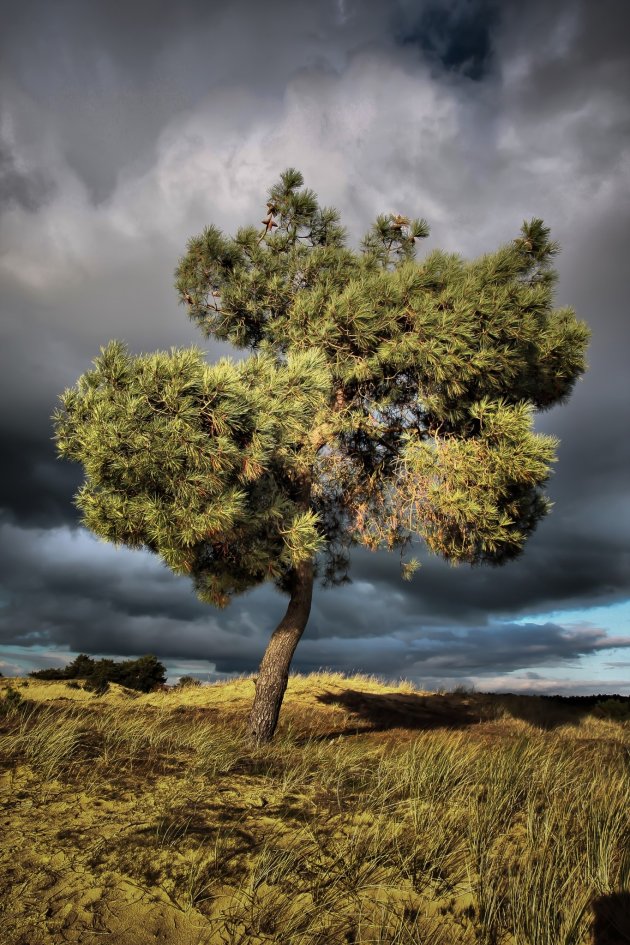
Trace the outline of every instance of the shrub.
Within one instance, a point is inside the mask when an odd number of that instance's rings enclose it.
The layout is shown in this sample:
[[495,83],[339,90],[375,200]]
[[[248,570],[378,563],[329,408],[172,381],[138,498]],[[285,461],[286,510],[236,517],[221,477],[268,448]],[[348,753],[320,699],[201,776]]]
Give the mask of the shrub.
[[89,677],[93,672],[96,664],[94,660],[85,654],[81,654],[63,668],[52,668],[29,672],[30,677],[47,680],[57,680],[81,678]]
[[197,678],[193,677],[189,675],[185,675],[179,678],[178,684],[178,688],[186,688],[197,687],[201,686],[201,681]]
[[130,688],[145,692],[150,692],[154,686],[164,684],[166,680],[166,668],[152,655],[146,655],[135,661],[126,661],[117,665],[119,672],[118,678],[112,680]]
[[598,702],[595,707],[594,712],[599,717],[622,721],[625,720],[630,720],[630,701],[625,701],[615,698],[610,698]]
[[126,687],[149,693],[154,686],[165,683],[167,669],[152,655],[147,655],[135,660],[116,662],[110,659],[103,659],[96,661],[85,654],[81,654],[63,669],[49,669],[31,672],[29,676],[47,680],[63,680],[84,678],[88,689],[101,693],[107,691],[110,682],[115,682]]
[[29,672],[29,676],[34,678],[46,680],[57,680],[66,678],[64,669],[44,669],[42,670]]

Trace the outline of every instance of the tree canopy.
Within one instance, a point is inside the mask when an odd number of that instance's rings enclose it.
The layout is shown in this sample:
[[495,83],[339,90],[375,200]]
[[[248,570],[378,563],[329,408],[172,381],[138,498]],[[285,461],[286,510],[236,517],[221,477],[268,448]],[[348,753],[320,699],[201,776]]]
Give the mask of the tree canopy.
[[554,455],[555,440],[532,431],[532,412],[566,399],[585,366],[586,328],[569,308],[552,307],[556,274],[550,263],[558,248],[540,219],[524,223],[516,240],[472,261],[437,250],[415,260],[416,242],[429,234],[425,220],[380,215],[356,252],[350,249],[336,210],[320,206],[296,169],[287,169],[269,192],[264,229],[244,226],[229,238],[213,225],[191,240],[176,273],[178,295],[204,334],[253,351],[251,358],[208,365],[196,347],[134,357],[121,342],[111,342],[73,390],[66,391],[55,417],[59,452],[83,463],[87,479],[76,499],[87,527],[105,539],[156,551],[175,572],[192,575],[200,597],[218,605],[268,578],[283,586],[292,565],[319,552],[324,583],[345,580],[350,546],[403,548],[417,535],[435,552],[453,561],[498,563],[515,556],[550,505],[542,492]]

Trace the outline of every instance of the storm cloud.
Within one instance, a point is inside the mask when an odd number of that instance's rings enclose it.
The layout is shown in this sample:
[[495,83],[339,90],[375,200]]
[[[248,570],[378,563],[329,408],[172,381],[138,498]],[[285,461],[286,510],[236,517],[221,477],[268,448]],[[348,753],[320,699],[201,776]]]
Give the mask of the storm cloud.
[[[353,557],[351,586],[316,593],[311,620],[293,664],[300,672],[323,665],[438,683],[459,678],[485,687],[628,691],[626,650],[630,629],[618,615],[629,596],[630,480],[627,284],[627,249],[630,185],[630,58],[625,40],[628,14],[620,0],[552,4],[453,0],[449,3],[336,0],[326,3],[110,3],[25,1],[6,15],[0,46],[0,256],[2,373],[0,377],[1,489],[0,670],[8,673],[67,660],[77,651],[120,657],[155,651],[175,674],[195,661],[217,675],[254,671],[285,602],[271,587],[259,588],[220,612],[198,602],[189,584],[146,553],[111,548],[81,529],[72,498],[81,481],[81,469],[55,457],[50,416],[63,389],[72,385],[110,338],[124,338],[135,353],[197,343],[211,361],[231,350],[199,336],[176,303],[172,274],[188,238],[213,221],[227,232],[260,219],[267,189],[287,165],[298,167],[324,204],[338,207],[354,247],[378,213],[396,211],[427,217],[432,229],[419,254],[438,246],[472,258],[516,236],[523,220],[540,215],[559,241],[557,305],[572,305],[592,329],[588,371],[568,403],[538,416],[537,427],[561,438],[557,468],[548,488],[555,505],[518,560],[501,569],[453,568],[418,550],[423,566],[411,584],[402,583],[398,558],[358,551]],[[608,605],[616,619],[599,619]],[[561,615],[581,612],[578,624]]]

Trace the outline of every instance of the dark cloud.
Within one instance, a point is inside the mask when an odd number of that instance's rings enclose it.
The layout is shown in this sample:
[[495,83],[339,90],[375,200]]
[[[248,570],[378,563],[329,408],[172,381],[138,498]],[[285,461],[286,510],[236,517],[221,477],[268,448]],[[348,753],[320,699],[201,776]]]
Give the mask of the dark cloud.
[[3,465],[0,497],[2,519],[28,527],[53,527],[63,524],[78,525],[78,513],[69,498],[74,495],[84,479],[82,469],[76,465],[62,462],[57,458],[53,443],[48,441],[52,431],[30,427],[22,433],[3,432]]
[[[21,529],[4,524],[1,531],[0,567],[10,590],[0,614],[0,642],[9,647],[17,647],[126,656],[151,652],[168,661],[207,660],[220,675],[253,672],[261,659],[270,632],[286,607],[286,599],[268,586],[237,599],[227,611],[217,611],[195,599],[188,581],[173,576],[155,557],[103,544],[82,531]],[[553,667],[571,665],[584,656],[630,646],[630,639],[611,635],[596,625],[567,628],[551,622],[519,624],[486,616],[481,626],[471,625],[472,608],[468,607],[467,624],[447,619],[442,607],[440,625],[403,597],[401,587],[362,580],[343,590],[316,593],[312,619],[296,654],[293,670],[307,673],[327,664],[347,673],[360,668],[391,679],[401,675],[425,680],[511,673],[531,667]]]
[[497,686],[564,686],[535,674],[537,669],[585,664],[614,643],[614,633],[599,625],[570,629],[542,614],[621,602],[629,593],[629,402],[626,248],[628,231],[629,61],[624,28],[628,10],[619,2],[516,3],[353,0],[292,4],[113,3],[25,1],[10,12],[1,39],[0,195],[7,202],[0,235],[2,373],[0,377],[2,577],[0,634],[8,653],[32,653],[33,665],[79,651],[124,656],[156,651],[166,662],[204,660],[223,673],[254,671],[286,602],[269,586],[244,596],[223,613],[198,603],[185,579],[175,579],[155,558],[95,543],[78,527],[72,497],[82,477],[80,468],[55,458],[50,417],[62,389],[73,384],[111,337],[123,338],[135,353],[197,343],[214,359],[228,350],[198,336],[175,301],[173,271],[189,237],[212,221],[230,232],[258,217],[267,188],[288,163],[300,167],[325,204],[338,206],[355,244],[377,214],[394,210],[427,216],[433,230],[424,252],[437,245],[473,257],[515,237],[522,220],[541,215],[560,241],[558,304],[572,304],[593,329],[589,371],[568,402],[537,418],[538,429],[560,436],[559,461],[548,488],[555,505],[518,560],[501,569],[454,569],[420,551],[423,567],[411,584],[401,583],[397,556],[354,554],[351,587],[315,594],[312,617],[293,664],[301,672],[325,665],[434,680],[487,678]]
[[473,80],[480,80],[487,76],[493,65],[492,35],[498,19],[498,5],[490,0],[451,0],[451,2],[430,2],[425,4],[401,3],[393,16],[396,39],[402,46],[416,46],[423,57],[440,65],[443,69],[454,72]]
[[159,627],[192,621],[209,613],[196,599],[187,583],[178,581],[158,560],[99,543],[84,532],[66,529],[25,530],[5,523],[2,528],[4,538],[1,565],[9,591],[0,623],[3,642],[31,646],[45,642],[54,648],[65,645],[77,650],[129,653],[142,646],[151,626],[159,638]]

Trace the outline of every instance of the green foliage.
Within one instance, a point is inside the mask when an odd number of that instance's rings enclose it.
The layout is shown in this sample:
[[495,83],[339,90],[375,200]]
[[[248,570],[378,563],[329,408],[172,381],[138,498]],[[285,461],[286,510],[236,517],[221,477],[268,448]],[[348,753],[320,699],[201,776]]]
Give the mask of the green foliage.
[[[472,261],[436,249],[416,262],[416,244],[430,232],[425,220],[392,213],[379,215],[356,253],[349,248],[336,209],[322,207],[297,170],[289,167],[269,191],[263,227],[243,226],[230,238],[213,225],[191,239],[175,273],[178,296],[204,334],[254,352],[245,361],[207,364],[198,348],[133,356],[121,342],[111,342],[73,388],[65,392],[54,420],[59,454],[83,463],[87,478],[76,499],[86,526],[104,539],[155,551],[175,573],[190,575],[200,597],[222,607],[235,595],[269,579],[286,589],[291,568],[315,555],[325,584],[345,581],[350,546],[405,548],[417,534],[435,552],[452,561],[502,563],[517,554],[550,505],[543,492],[554,458],[555,440],[533,433],[533,413],[566,399],[584,369],[588,330],[569,307],[553,309],[554,272],[551,263],[559,248],[539,218],[524,223],[516,240]],[[416,565],[408,561],[402,575],[409,578]]]
[[29,672],[29,676],[34,678],[46,680],[60,680],[82,678],[86,678],[93,674],[96,663],[94,660],[85,654],[80,654],[64,668],[56,669],[52,668]]
[[[281,578],[298,553],[309,553],[321,546],[311,528],[294,525],[304,469],[304,451],[315,418],[326,402],[330,382],[323,356],[315,350],[294,353],[281,364],[264,352],[239,365],[225,359],[210,368],[195,348],[133,357],[120,342],[111,342],[95,362],[95,369],[82,377],[76,387],[62,395],[63,409],[56,414],[59,453],[83,463],[87,478],[76,499],[86,526],[102,538],[133,547],[145,546],[160,555],[174,572],[194,575],[200,595],[218,605],[227,603],[230,595],[268,578]],[[296,539],[290,544],[283,539],[284,532]],[[299,537],[304,537],[305,547],[300,552]]]
[[63,671],[65,679],[88,678],[94,671],[95,665],[95,661],[86,654],[79,654],[76,658],[67,665]]
[[201,686],[201,680],[195,677],[189,675],[185,675],[180,677],[177,684],[177,688],[181,689],[190,688],[196,688]]
[[117,661],[109,659],[94,660],[85,654],[80,654],[63,669],[49,669],[31,672],[30,677],[48,680],[73,680],[79,678],[85,679],[86,688],[101,693],[107,691],[110,681],[143,692],[149,692],[157,685],[163,684],[166,679],[166,668],[152,655],[147,655],[135,660]]
[[602,700],[597,702],[593,713],[603,718],[620,721],[630,721],[630,701],[625,701],[613,697],[611,698]]
[[476,434],[463,439],[435,434],[429,439],[410,434],[402,454],[400,487],[411,505],[409,527],[421,533],[431,549],[458,561],[499,563],[519,552],[525,539],[548,509],[550,503],[535,489],[546,480],[556,445],[554,438],[533,433],[531,429],[531,407],[525,403],[511,406],[499,401],[486,400],[471,406],[470,416],[479,422]]
[[64,674],[64,670],[58,669],[43,669],[45,670],[33,671],[29,673],[30,676],[45,680],[57,680],[66,678]]

